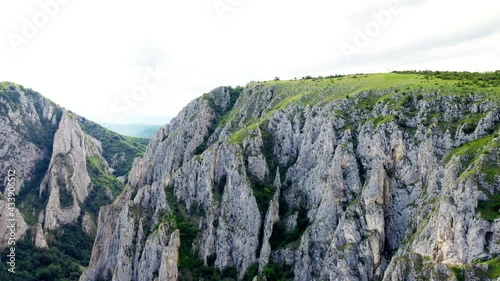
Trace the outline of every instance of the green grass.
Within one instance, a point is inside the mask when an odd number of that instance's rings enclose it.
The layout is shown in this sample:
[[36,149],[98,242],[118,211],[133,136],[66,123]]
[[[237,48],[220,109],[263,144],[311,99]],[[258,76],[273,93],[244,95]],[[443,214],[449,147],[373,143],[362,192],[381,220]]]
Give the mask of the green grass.
[[473,133],[480,121],[485,117],[486,117],[487,113],[470,113],[464,118],[457,120],[453,120],[448,122],[444,121],[441,113],[434,113],[429,116],[428,121],[434,118],[438,118],[438,126],[443,132],[449,130],[453,134],[461,127],[465,124],[463,131],[465,134],[469,134]]
[[[383,73],[354,75],[332,78],[321,78],[306,80],[272,81],[249,84],[251,85],[256,84],[277,85],[287,87],[287,89],[292,90],[296,87],[307,89],[301,95],[312,94],[317,97],[321,96],[330,98],[335,97],[344,97],[346,94],[350,96],[357,93],[368,90],[380,90],[389,89],[414,90],[418,89],[427,90],[434,90],[438,89],[442,91],[455,92],[455,94],[461,94],[468,93],[471,89],[481,92],[498,95],[500,92],[500,72],[496,72],[488,87],[484,87],[479,84],[472,84],[467,87],[457,85],[459,82],[466,83],[472,81],[467,75],[456,74],[455,78],[443,79],[440,75],[427,76],[421,74],[408,72],[406,73],[398,72],[400,73]],[[477,77],[490,76],[490,73],[476,73]],[[330,93],[326,89],[335,89]]]
[[336,250],[340,251],[343,251],[350,247],[355,246],[355,244],[353,243],[348,243],[346,244],[345,244],[337,248],[339,249]]
[[488,114],[484,113],[481,113],[479,114],[468,114],[465,119],[464,117],[463,119],[459,120],[458,125],[460,127],[464,125],[464,133],[468,134],[473,133],[480,121],[482,119]]
[[409,74],[415,74],[423,76],[426,79],[432,79],[438,78],[444,80],[448,80],[459,81],[461,86],[466,86],[491,87],[500,87],[500,71],[496,70],[498,71],[481,73],[475,72],[467,72],[445,71],[395,71],[392,73]]
[[361,194],[360,194],[356,196],[352,202],[350,202],[347,208],[350,208],[358,204],[361,198]]
[[262,124],[259,123],[255,123],[243,129],[236,132],[230,136],[229,141],[230,143],[235,144],[242,144],[245,139],[249,135],[251,131],[256,129],[257,128]]
[[380,117],[376,119],[375,118],[374,125],[376,128],[378,125],[388,123],[395,120],[396,118],[396,116],[394,115],[387,115],[389,116]]
[[462,267],[458,266],[450,266],[449,268],[454,274],[457,280],[458,281],[463,281],[465,280],[464,273],[464,269]]
[[484,263],[488,265],[488,269],[487,273],[489,277],[493,279],[496,278],[500,277],[500,257],[497,257],[497,258],[487,261]]
[[495,135],[491,135],[485,136],[464,144],[464,145],[457,147],[451,150],[445,157],[445,162],[449,163],[453,156],[461,157],[462,165],[466,167],[470,166],[493,142],[492,141],[495,137]]
[[103,187],[107,187],[111,191],[113,196],[118,196],[122,192],[124,185],[107,171],[107,167],[104,162],[102,158],[95,156],[88,156],[87,159],[87,169],[91,178],[93,183],[98,186]]
[[[496,138],[489,146],[482,151],[483,157],[479,167],[481,173],[485,176],[487,181],[491,183],[495,183],[495,177],[500,176],[500,139]],[[497,136],[494,133],[493,137]]]
[[[500,153],[500,142],[498,139],[498,132],[490,135],[480,138],[453,149],[448,153],[444,159],[447,163],[455,156],[459,157],[464,170],[459,178],[472,177],[478,174],[482,174],[488,183],[495,184],[495,177],[499,175],[500,167],[500,161],[499,157]],[[489,198],[484,201],[478,201],[478,206],[476,211],[484,220],[492,221],[500,217],[500,194],[492,194],[484,188],[484,191]]]
[[[270,88],[277,92],[274,98],[267,104],[270,108],[261,110],[265,112],[259,120],[248,120],[245,126],[234,133],[230,138],[231,143],[241,143],[252,129],[262,124],[275,112],[291,106],[313,106],[317,104],[327,104],[339,99],[347,98],[354,101],[354,107],[363,111],[371,111],[377,103],[383,102],[394,108],[411,114],[415,109],[411,107],[415,100],[425,98],[422,93],[432,94],[438,92],[442,95],[461,96],[471,93],[493,101],[500,101],[500,84],[499,71],[493,74],[487,73],[453,73],[447,76],[445,71],[431,76],[430,71],[424,74],[413,72],[405,72],[401,73],[383,73],[337,77],[314,78],[298,80],[286,80],[248,83],[247,89],[259,94]],[[480,116],[474,116],[469,120],[462,120],[460,124],[471,124],[469,130],[475,127]],[[239,109],[235,108],[224,116],[225,120],[233,120],[239,113]],[[470,81],[483,81],[482,79],[490,81],[487,85],[479,84]],[[248,101],[242,100],[239,104],[240,106]],[[377,120],[381,122],[391,120]],[[361,97],[360,93],[365,93]]]
[[439,129],[444,132],[448,129],[453,136],[457,130],[465,124],[463,131],[465,134],[469,134],[473,133],[482,118],[483,119],[488,113],[471,113],[467,114],[465,118],[454,120],[448,121],[444,121],[442,113],[432,113],[434,114],[429,114],[427,122],[424,124],[428,125],[432,119],[437,118],[438,122],[437,123]]
[[494,255],[494,258],[489,260],[483,261],[474,261],[474,264],[479,265],[487,265],[488,267],[487,272],[486,272],[488,277],[493,280],[497,279],[496,278],[500,277],[500,257],[496,256],[496,258]]

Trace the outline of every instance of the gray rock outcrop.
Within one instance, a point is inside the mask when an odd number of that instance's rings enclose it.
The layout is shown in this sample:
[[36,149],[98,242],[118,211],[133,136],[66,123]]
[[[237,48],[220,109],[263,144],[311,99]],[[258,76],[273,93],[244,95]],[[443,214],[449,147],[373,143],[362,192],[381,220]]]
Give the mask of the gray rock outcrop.
[[[186,269],[165,265],[165,256],[178,256],[183,246],[183,233],[176,234],[177,225],[171,222],[181,216],[188,216],[191,224],[199,230],[192,244],[187,245],[205,265],[220,269],[235,268],[239,280],[250,269],[257,267],[261,276],[272,268],[295,280],[454,280],[459,273],[472,280],[488,280],[488,263],[494,262],[498,254],[499,220],[484,215],[482,206],[500,193],[499,160],[499,104],[484,95],[458,95],[421,90],[399,93],[392,90],[363,91],[346,99],[342,91],[335,99],[322,103],[310,103],[314,97],[304,94],[306,85],[296,89],[256,83],[248,85],[235,101],[234,89],[219,88],[194,101],[153,137],[143,157],[136,160],[130,174],[128,187],[112,205],[101,210],[91,264],[80,280],[107,278],[114,280],[155,280],[157,271],[160,279],[182,277]],[[317,90],[322,91],[340,91],[334,87]]]

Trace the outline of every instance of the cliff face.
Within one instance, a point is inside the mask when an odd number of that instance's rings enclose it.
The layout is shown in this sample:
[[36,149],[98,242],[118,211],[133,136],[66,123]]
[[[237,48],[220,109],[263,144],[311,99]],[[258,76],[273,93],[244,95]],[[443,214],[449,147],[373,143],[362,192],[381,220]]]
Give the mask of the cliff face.
[[[61,108],[34,91],[9,82],[1,82],[0,88],[0,175],[3,187],[7,187],[7,170],[15,170],[16,194],[15,198],[16,240],[31,241],[36,247],[45,249],[44,255],[51,255],[51,263],[58,264],[54,256],[65,254],[67,259],[73,262],[78,261],[81,266],[87,266],[89,256],[86,261],[84,252],[90,253],[90,246],[78,245],[66,245],[76,239],[92,240],[97,230],[97,218],[100,207],[110,203],[120,194],[124,186],[112,173],[113,169],[109,167],[108,162],[120,156],[124,158],[117,163],[123,166],[131,166],[128,159],[135,157],[137,152],[141,150],[142,144],[118,135]],[[8,246],[10,231],[7,227],[9,208],[6,193],[0,196],[0,251]],[[30,256],[38,250],[22,245],[17,248],[22,254]],[[27,272],[20,272],[21,276],[27,276],[39,268],[23,269]],[[76,278],[69,272],[66,277],[53,275],[53,278]],[[103,147],[120,150],[120,153],[111,153]],[[56,247],[60,252],[51,252],[46,249]],[[121,169],[119,176],[126,174],[126,170]]]
[[18,177],[16,188],[18,194],[25,182],[29,181],[34,173],[36,164],[45,157],[50,157],[50,150],[46,145],[51,141],[46,141],[43,136],[53,134],[59,121],[61,114],[60,109],[40,96],[32,94],[26,94],[19,88],[12,84],[2,84],[2,91],[8,93],[4,95],[0,96],[0,125],[2,129],[0,132],[0,140],[2,144],[0,151],[0,175],[5,185],[7,172],[9,168],[16,167],[16,173]]
[[113,204],[102,209],[90,265],[80,280],[165,280],[207,278],[214,276],[250,280],[254,278],[306,280],[452,280],[464,277],[469,280],[487,280],[496,276],[500,236],[498,214],[500,143],[500,113],[498,89],[462,89],[442,79],[429,80],[414,74],[387,74],[297,81],[253,83],[242,89],[218,88],[191,103],[174,119],[153,137],[143,157],[134,162],[128,187]]
[[[31,92],[25,93],[23,89],[14,84],[1,83],[0,108],[0,175],[3,187],[7,187],[7,173],[10,168],[16,171],[16,194],[22,196],[27,190],[35,186],[47,164],[52,152],[51,145],[54,133],[61,117],[61,109],[39,95]],[[28,228],[25,217],[16,209],[17,229],[17,239],[24,237]],[[7,244],[8,228],[2,227],[0,231],[5,232],[1,234],[0,249],[4,248]],[[7,214],[7,201],[3,196],[0,200],[2,205],[2,214]],[[0,216],[0,225],[7,225],[7,216]],[[18,200],[17,207],[21,204]]]
[[83,203],[87,197],[89,192],[91,180],[87,172],[86,164],[85,137],[78,124],[69,117],[67,113],[63,113],[58,130],[55,134],[53,152],[49,169],[42,183],[40,190],[40,195],[46,192],[49,194],[47,207],[45,211],[43,223],[45,229],[56,229],[62,224],[69,224],[75,222],[80,215],[81,209],[78,203]]
[[[24,210],[24,214],[17,211],[20,232],[17,238],[22,239],[29,228],[28,222],[33,228],[33,238],[36,246],[43,248],[48,247],[45,237],[47,231],[60,229],[64,225],[69,225],[77,222],[83,212],[81,207],[85,201],[92,186],[86,167],[87,154],[86,150],[96,145],[81,129],[75,118],[65,111],[36,93],[14,84],[2,83],[3,90],[0,105],[2,109],[1,120],[3,154],[2,159],[2,174],[9,169],[16,169],[17,189],[17,208]],[[3,248],[6,244],[7,239],[1,239],[0,244]],[[97,224],[85,219],[86,225]],[[4,175],[2,179],[8,179]],[[99,153],[98,157],[103,158]]]

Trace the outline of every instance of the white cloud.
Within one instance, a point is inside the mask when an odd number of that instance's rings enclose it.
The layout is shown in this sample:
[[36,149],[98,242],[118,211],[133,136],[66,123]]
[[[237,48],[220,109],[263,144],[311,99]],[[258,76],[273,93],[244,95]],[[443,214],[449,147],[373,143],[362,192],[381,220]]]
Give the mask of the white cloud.
[[[14,33],[22,35],[23,18],[33,21],[34,15],[43,10],[39,4],[57,0],[22,1],[6,0],[0,4],[0,79],[16,82],[32,88],[64,106],[91,119],[114,119],[117,114],[111,109],[113,102],[130,93],[147,76],[147,67],[158,65],[170,75],[131,111],[130,115],[174,115],[191,100],[217,86],[244,84],[251,80],[265,80],[276,77],[289,78],[311,75],[343,73],[376,72],[398,69],[428,69],[481,71],[499,69],[500,35],[495,29],[499,22],[500,3],[494,0],[462,1],[443,0],[439,1],[401,0],[402,12],[391,16],[390,23],[382,28],[359,53],[346,60],[339,47],[343,41],[352,44],[357,29],[363,30],[375,19],[373,14],[387,8],[391,0],[372,1],[362,0],[354,2],[323,0],[300,1],[296,0],[241,0],[221,20],[213,7],[213,1],[169,1],[161,0],[127,1],[67,0],[28,43],[20,45],[16,55],[7,35]],[[237,1],[220,0],[227,3],[236,3]]]

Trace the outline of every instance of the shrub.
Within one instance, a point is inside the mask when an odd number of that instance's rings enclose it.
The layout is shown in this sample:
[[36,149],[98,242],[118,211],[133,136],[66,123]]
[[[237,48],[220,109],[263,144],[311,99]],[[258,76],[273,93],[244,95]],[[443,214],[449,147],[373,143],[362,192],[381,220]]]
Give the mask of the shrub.
[[300,239],[309,225],[311,224],[307,216],[307,211],[305,208],[301,208],[298,212],[297,219],[297,225],[293,231],[287,233],[286,226],[284,220],[280,220],[277,224],[274,225],[272,234],[269,241],[272,249],[277,249],[286,245],[296,242],[300,241]]
[[[22,281],[41,280],[69,280],[67,281],[79,280],[81,273],[81,267],[89,263],[81,263],[74,258],[64,253],[56,247],[52,247],[48,249],[39,249],[35,247],[29,239],[25,239],[16,242],[16,274],[9,273],[7,264],[3,262],[0,265],[0,280]],[[6,256],[8,249],[6,249],[0,253],[2,257]],[[74,245],[81,245],[79,243]]]
[[279,265],[272,262],[265,266],[263,270],[262,275],[266,277],[267,280],[282,281],[293,280],[294,276],[292,268],[289,266],[283,265]]

